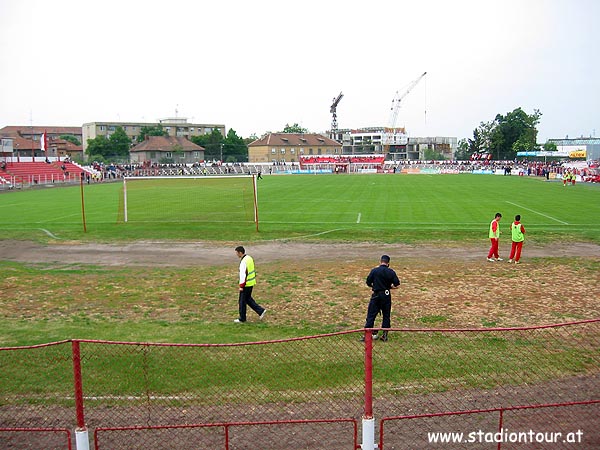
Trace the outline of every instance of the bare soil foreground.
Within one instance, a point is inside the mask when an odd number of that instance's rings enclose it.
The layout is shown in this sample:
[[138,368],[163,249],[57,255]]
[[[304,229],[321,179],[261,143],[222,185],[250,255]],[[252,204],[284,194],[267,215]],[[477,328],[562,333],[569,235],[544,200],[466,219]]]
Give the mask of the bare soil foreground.
[[[233,249],[241,243],[256,260],[259,279],[256,289],[259,301],[268,308],[267,325],[295,326],[302,317],[302,323],[331,325],[341,330],[362,328],[370,292],[364,279],[383,253],[391,255],[391,266],[398,272],[402,285],[393,295],[392,326],[400,328],[480,328],[542,325],[600,318],[600,245],[589,243],[563,243],[539,245],[530,241],[525,243],[521,265],[507,264],[509,243],[501,240],[502,262],[486,262],[488,244],[429,243],[384,245],[373,243],[304,243],[288,240],[252,243],[224,242],[139,242],[116,244],[57,242],[46,245],[28,241],[0,240],[0,260],[32,264],[40,263],[60,270],[79,265],[103,266],[103,270],[89,271],[63,278],[56,276],[56,271],[36,270],[32,278],[10,276],[10,267],[0,280],[0,304],[4,295],[3,315],[18,319],[26,312],[30,317],[61,318],[82,314],[75,303],[66,299],[94,296],[84,313],[89,316],[113,317],[114,305],[110,300],[116,291],[121,295],[124,307],[119,312],[122,321],[141,319],[179,320],[185,315],[208,316],[213,323],[231,323],[237,309],[237,258]],[[525,410],[506,415],[503,422],[508,429],[528,429],[538,431],[584,431],[584,442],[578,446],[556,448],[600,448],[597,406],[579,409]],[[376,399],[379,417],[424,409],[431,411],[463,409],[473,403],[475,409],[498,402],[498,390],[472,390],[413,396],[400,403],[386,403],[387,399]],[[593,372],[565,380],[558,390],[555,379],[533,386],[502,386],[500,390],[511,395],[510,404],[557,402],[556,397],[567,400],[598,399],[598,372]],[[315,430],[299,429],[293,433],[299,444],[266,445],[280,441],[281,429],[273,428],[268,435],[262,427],[245,427],[232,441],[233,448],[268,448],[305,449],[304,442],[327,441],[332,449],[350,435],[345,431],[320,435]],[[424,437],[426,431],[447,431],[458,425],[437,418],[408,425],[404,429],[398,424],[386,431],[386,448],[430,448]],[[90,426],[107,425],[120,412],[110,406],[107,420],[102,409],[86,413]],[[465,419],[461,429],[497,429],[497,419],[487,425],[478,416],[471,422]],[[255,404],[246,410],[238,405],[239,421],[262,417]],[[131,407],[122,413],[137,423],[148,418],[148,411]],[[343,411],[340,415],[351,414],[358,409],[342,402],[326,404],[329,411]],[[169,407],[164,418],[176,422],[183,419],[179,410]],[[29,422],[37,419],[37,412],[19,410],[20,417]],[[135,283],[109,277],[120,272],[123,267]],[[184,442],[190,437],[181,430],[173,436],[173,442]],[[306,417],[324,405],[302,405]],[[6,417],[16,416],[17,407],[5,406]],[[121,440],[114,448],[140,448]],[[12,444],[0,440],[0,448],[14,448]],[[505,448],[543,448],[532,444]],[[388,347],[400,341],[397,335],[392,335]],[[236,440],[242,437],[255,445],[250,447]],[[215,270],[195,270],[207,266],[220,266]],[[447,448],[467,448],[462,444],[443,446]],[[468,448],[493,448],[498,445],[474,446]],[[589,343],[597,342],[597,336],[589,336]],[[258,321],[256,315],[251,315],[249,322]],[[417,436],[410,444],[406,436]],[[31,300],[44,297],[45,302]]]
[[[393,296],[393,326],[477,327],[542,325],[600,317],[600,244],[578,243],[540,245],[526,241],[520,265],[507,264],[509,244],[501,241],[502,262],[487,262],[488,244],[429,243],[384,245],[372,243],[304,243],[281,240],[244,245],[257,262],[259,281],[256,292],[258,298],[269,309],[268,322],[273,325],[292,325],[301,317],[308,323],[336,325],[339,329],[358,328],[363,324],[369,292],[364,280],[371,267],[377,266],[381,254],[389,254],[402,283],[401,288]],[[230,322],[237,309],[237,258],[233,249],[240,243],[228,242],[139,242],[112,244],[59,242],[46,245],[27,241],[0,241],[0,260],[27,263],[43,263],[55,268],[92,265],[113,269],[130,268],[136,284],[119,286],[119,290],[127,290],[127,298],[141,300],[135,306],[151,318],[164,319],[172,314],[193,313],[211,310],[210,319],[219,322]],[[75,285],[48,291],[56,282],[50,277],[36,289],[26,281],[13,280],[8,284],[13,300],[25,302],[30,313],[37,314],[27,299],[41,297],[60,303],[67,291],[78,297],[93,295],[103,297],[99,287],[113,282],[92,274],[74,281]],[[187,271],[185,283],[176,274],[178,268],[197,268],[209,266],[224,267],[213,274],[209,286],[202,270]],[[100,304],[92,313],[105,314],[109,311]],[[160,276],[139,276],[156,270],[164,270]],[[177,303],[171,310],[165,306],[165,298]],[[133,308],[128,308],[131,320],[136,320]],[[76,313],[65,306],[63,313]],[[46,317],[49,311],[38,311]]]
[[[231,264],[235,259],[234,249],[239,243],[222,243],[192,242],[188,243],[143,241],[123,244],[73,243],[60,242],[48,245],[25,241],[0,240],[0,260],[24,262],[104,265],[115,266],[194,266]],[[404,259],[426,259],[447,260],[445,264],[451,264],[450,260],[459,261],[485,261],[488,249],[487,244],[462,246],[458,244],[385,244],[363,243],[342,244],[322,243],[302,243],[283,240],[257,243],[245,247],[260,263],[283,261],[314,260],[347,262],[352,260],[369,258],[376,262],[381,254],[386,253],[392,256],[392,267]],[[526,244],[523,250],[522,262],[532,258],[564,257],[600,258],[600,245],[589,243],[575,243],[535,246]],[[501,256],[508,258],[508,244],[504,242],[504,252]]]

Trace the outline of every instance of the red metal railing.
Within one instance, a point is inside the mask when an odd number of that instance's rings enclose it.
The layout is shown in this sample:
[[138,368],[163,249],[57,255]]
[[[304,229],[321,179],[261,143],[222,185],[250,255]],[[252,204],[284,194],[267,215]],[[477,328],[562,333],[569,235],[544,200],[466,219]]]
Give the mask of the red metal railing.
[[362,419],[379,420],[379,447],[405,447],[412,437],[430,428],[441,432],[439,423],[422,426],[427,420],[446,421],[460,417],[459,428],[496,431],[505,424],[506,414],[535,410],[523,420],[532,428],[579,423],[584,433],[584,449],[600,443],[600,414],[595,413],[600,403],[600,319],[537,327],[454,330],[420,329],[391,329],[389,342],[373,341],[369,329],[265,342],[230,344],[176,344],[71,340],[17,348],[0,348],[0,449],[17,439],[34,448],[71,448],[70,433],[63,444],[50,443],[53,432],[92,430],[96,448],[183,448],[190,442],[200,443],[195,448],[287,448],[357,448],[357,423]]

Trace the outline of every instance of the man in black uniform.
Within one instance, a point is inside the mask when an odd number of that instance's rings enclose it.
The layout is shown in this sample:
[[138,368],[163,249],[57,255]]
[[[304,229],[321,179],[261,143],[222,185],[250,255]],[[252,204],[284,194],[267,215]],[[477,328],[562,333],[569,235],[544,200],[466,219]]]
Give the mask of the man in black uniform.
[[[380,311],[383,317],[382,322],[382,328],[391,328],[391,323],[390,319],[391,313],[391,295],[390,290],[399,288],[400,281],[394,270],[389,267],[390,257],[387,255],[382,255],[380,259],[380,265],[372,269],[366,279],[366,284],[372,288],[372,293],[368,308],[365,326],[364,328],[373,328],[376,317]],[[381,341],[388,341],[388,333],[386,329],[382,334]],[[373,331],[373,339],[378,339],[378,333]]]

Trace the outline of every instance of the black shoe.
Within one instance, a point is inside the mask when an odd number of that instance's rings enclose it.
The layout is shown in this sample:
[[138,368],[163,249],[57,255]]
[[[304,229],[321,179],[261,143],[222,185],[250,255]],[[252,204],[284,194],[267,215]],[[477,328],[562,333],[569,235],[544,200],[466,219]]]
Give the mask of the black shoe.
[[388,340],[388,332],[386,331],[385,330],[382,334],[380,341],[381,340],[383,342],[387,342]]

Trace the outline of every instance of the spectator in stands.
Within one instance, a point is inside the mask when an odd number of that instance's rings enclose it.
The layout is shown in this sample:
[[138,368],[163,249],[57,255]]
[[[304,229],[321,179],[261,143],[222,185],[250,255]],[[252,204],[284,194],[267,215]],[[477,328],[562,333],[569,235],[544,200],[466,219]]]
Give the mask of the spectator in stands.
[[[401,283],[395,271],[389,267],[390,259],[389,255],[382,255],[380,259],[380,265],[372,269],[366,279],[366,284],[372,289],[372,293],[368,307],[366,320],[364,328],[373,328],[377,316],[381,311],[382,315],[382,328],[391,328],[391,295],[390,290],[398,288]],[[384,342],[388,340],[388,332],[384,330],[380,339]],[[373,338],[377,339],[378,333],[373,331]]]
[[242,323],[246,322],[247,316],[246,318],[247,306],[248,306],[258,314],[261,320],[263,319],[267,310],[261,306],[253,299],[252,294],[253,288],[256,283],[256,274],[254,260],[250,255],[247,255],[243,246],[239,246],[234,249],[239,259],[240,257],[239,272],[239,317],[233,321],[237,323]]

